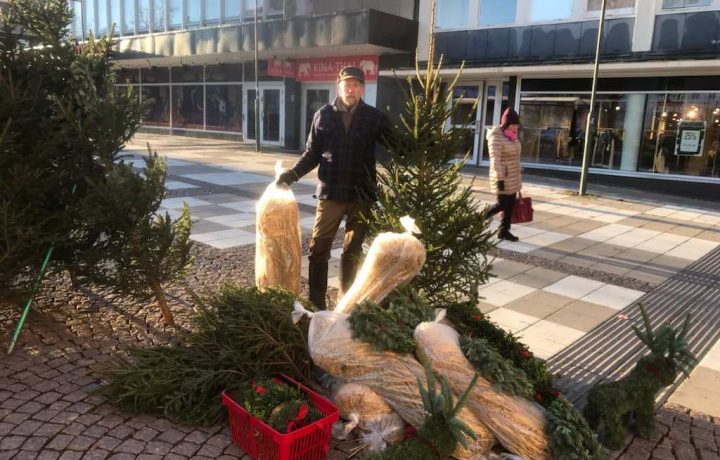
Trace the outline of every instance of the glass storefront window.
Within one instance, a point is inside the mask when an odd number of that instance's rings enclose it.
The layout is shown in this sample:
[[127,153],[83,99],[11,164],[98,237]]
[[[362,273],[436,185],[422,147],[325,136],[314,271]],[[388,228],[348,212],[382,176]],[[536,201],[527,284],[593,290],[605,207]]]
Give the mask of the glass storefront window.
[[124,4],[124,15],[123,34],[135,34],[135,8],[134,1],[125,1]]
[[464,28],[469,26],[469,0],[437,0],[436,19],[435,29],[445,29]]
[[[635,8],[635,0],[606,0],[606,9],[609,10],[616,9]],[[600,11],[601,7],[602,0],[588,0],[587,5],[587,11]]]
[[184,85],[182,86],[175,86],[172,88],[173,106],[173,128],[203,129],[203,114],[204,108],[203,85]]
[[149,31],[150,17],[150,6],[151,0],[139,0],[138,7],[138,14],[137,33],[146,33]]
[[182,25],[182,0],[168,0],[170,9],[169,14],[169,29],[179,29]]
[[221,0],[206,0],[205,9],[205,23],[210,24],[219,22],[220,16],[220,4]]
[[530,17],[532,22],[537,22],[568,19],[572,16],[572,8],[573,0],[532,0],[531,13]]
[[111,1],[110,4],[111,9],[110,10],[110,21],[112,28],[114,36],[119,36],[123,34],[120,27],[121,21],[121,12],[120,14],[121,3],[117,1]]
[[206,114],[207,130],[242,132],[242,85],[208,85],[206,88]]
[[481,0],[479,18],[480,25],[510,24],[515,22],[516,8],[516,0]]
[[108,15],[107,2],[104,0],[98,0],[97,5],[97,36],[103,36],[107,35],[108,29]]
[[141,74],[142,82],[143,84],[164,83],[169,83],[169,71],[168,67],[156,67],[155,66],[148,68],[141,68]]
[[191,1],[187,2],[187,26],[196,26],[200,24],[201,12],[201,8],[200,1],[196,0],[197,1]]
[[165,0],[154,0],[153,9],[153,16],[152,23],[154,31],[165,31],[165,14],[166,16]]
[[84,39],[82,24],[82,4],[79,0],[74,0],[69,3],[73,13],[71,27],[71,31],[75,38],[79,41]]
[[143,118],[143,124],[151,126],[158,126],[169,127],[170,117],[170,86],[142,86],[142,98],[145,104],[145,114]]
[[241,20],[241,2],[237,0],[224,0],[224,22],[235,22]]
[[95,17],[94,2],[84,2],[84,6],[83,11],[85,15],[86,27],[87,33],[90,34],[96,35]]
[[698,7],[709,6],[712,4],[712,0],[663,0],[662,5],[662,10],[672,9],[685,8]]
[[[720,93],[686,93],[652,94],[635,93],[631,94],[597,94],[595,108],[596,126],[589,152],[590,167],[615,170],[720,177],[720,163],[716,160],[720,147]],[[520,114],[522,122],[521,128],[522,158],[523,162],[577,166],[581,165],[585,139],[585,129],[589,106],[589,94],[536,94],[524,93],[521,98]]]

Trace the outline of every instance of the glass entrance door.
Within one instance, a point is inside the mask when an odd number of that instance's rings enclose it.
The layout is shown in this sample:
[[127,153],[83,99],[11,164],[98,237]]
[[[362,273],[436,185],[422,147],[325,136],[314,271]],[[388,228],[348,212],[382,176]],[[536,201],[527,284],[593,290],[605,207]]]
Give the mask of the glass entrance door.
[[500,124],[502,114],[508,106],[509,82],[495,81],[486,82],[484,105],[482,113],[482,129],[480,129],[479,143],[482,154],[481,164],[489,165],[489,153],[486,140],[487,131]]
[[303,89],[302,112],[302,126],[304,130],[301,137],[304,142],[309,132],[315,112],[320,109],[323,105],[332,101],[335,97],[334,85],[305,85]]
[[450,126],[455,129],[464,130],[465,141],[461,146],[455,157],[455,161],[461,161],[467,157],[468,164],[477,164],[478,140],[479,134],[477,128],[480,118],[482,101],[478,99],[482,92],[483,87],[482,83],[476,83],[472,84],[459,84],[453,88],[453,94],[452,103],[457,105],[449,121]]
[[[259,116],[259,128],[261,144],[266,145],[282,145],[284,141],[284,89],[282,84],[274,83],[265,83],[260,85]],[[247,141],[255,141],[257,135],[255,126],[256,88],[246,88],[244,91],[244,139]]]

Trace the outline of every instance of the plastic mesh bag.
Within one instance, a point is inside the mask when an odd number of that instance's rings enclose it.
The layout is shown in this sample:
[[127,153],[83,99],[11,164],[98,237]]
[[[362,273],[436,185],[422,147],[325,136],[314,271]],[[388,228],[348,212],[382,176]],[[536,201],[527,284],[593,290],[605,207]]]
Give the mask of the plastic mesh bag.
[[[292,191],[285,185],[279,186],[273,181],[266,189],[256,205],[256,243],[255,274],[256,284],[259,288],[272,287],[281,287],[296,293],[300,293],[301,249],[301,234],[298,204]],[[282,164],[279,160],[275,166],[277,178],[282,171]]]
[[[350,382],[367,386],[388,403],[390,407],[408,423],[416,428],[421,428],[426,416],[417,384],[418,378],[426,386],[425,370],[413,355],[376,351],[370,344],[353,339],[351,329],[346,315],[331,311],[311,313],[303,309],[301,305],[296,304],[294,318],[306,313],[311,318],[308,335],[308,344],[311,358],[315,364],[330,374]],[[490,449],[496,440],[488,430],[467,408],[463,408],[458,415],[459,419],[466,423],[478,438],[474,441],[468,439],[469,445],[467,449],[458,446],[453,456],[460,459],[476,458]]]
[[353,306],[363,301],[368,300],[378,303],[388,295],[392,290],[416,276],[422,268],[426,257],[426,252],[423,244],[412,233],[420,233],[411,217],[406,216],[401,219],[401,223],[406,231],[402,233],[385,232],[378,235],[373,241],[355,280],[350,288],[338,302],[335,311],[341,313],[349,313]]
[[[481,377],[471,391],[466,407],[481,420],[504,447],[511,452],[535,460],[550,459],[548,441],[544,431],[545,421],[543,409],[524,398],[507,395],[496,391],[488,381]],[[441,314],[435,322],[422,323],[416,327],[414,335],[417,345],[417,355],[424,357],[435,371],[446,378],[454,392],[463,391],[473,379],[475,370],[470,362],[465,357],[460,347],[458,333],[450,327],[439,322],[445,314]]]

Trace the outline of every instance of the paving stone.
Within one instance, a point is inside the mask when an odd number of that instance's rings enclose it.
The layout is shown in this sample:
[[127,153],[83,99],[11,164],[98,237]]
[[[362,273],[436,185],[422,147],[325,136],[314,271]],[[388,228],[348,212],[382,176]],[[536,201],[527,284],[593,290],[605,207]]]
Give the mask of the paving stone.
[[64,428],[63,433],[71,435],[76,436],[80,435],[86,429],[84,425],[77,423],[74,422]]
[[676,460],[674,455],[671,449],[666,448],[662,447],[659,447],[652,451],[652,460]]
[[700,460],[719,460],[720,458],[717,453],[711,451],[705,450],[700,449],[699,451],[700,455],[699,456]]
[[41,394],[37,391],[29,389],[28,389],[23,391],[15,393],[13,396],[16,399],[23,401],[29,401],[35,398]]
[[69,424],[79,417],[79,414],[74,413],[70,412],[60,412],[56,417],[52,419],[52,422],[64,424]]
[[123,418],[116,415],[107,415],[109,416],[102,417],[97,423],[102,426],[111,429],[123,422],[124,420]]
[[41,450],[43,446],[47,443],[49,437],[43,437],[33,436],[28,438],[26,442],[22,445],[22,450],[36,452]]
[[60,457],[60,453],[55,451],[44,449],[43,451],[38,454],[37,460],[55,460],[59,458]]
[[712,430],[708,430],[705,428],[694,426],[691,429],[692,439],[695,440],[701,439],[705,440],[714,441],[714,435]]
[[148,454],[142,454],[137,457],[138,460],[160,460],[164,457],[162,455]]
[[173,445],[165,442],[159,441],[151,441],[147,443],[144,452],[151,454],[163,455],[169,453],[173,446]]
[[91,446],[96,443],[96,439],[86,436],[81,435],[76,437],[68,444],[67,448],[71,450],[80,451],[85,451]]
[[133,438],[146,442],[151,440],[158,435],[158,431],[148,427],[144,427],[133,434]]
[[52,391],[48,391],[40,395],[33,400],[43,404],[50,404],[60,399],[62,395],[60,393]]
[[14,412],[4,417],[3,421],[9,423],[18,425],[26,420],[31,417],[31,415],[26,413],[20,413]]
[[116,453],[109,457],[110,460],[134,460],[137,456],[133,454],[123,453]]
[[145,447],[145,443],[134,439],[128,439],[116,447],[115,450],[119,452],[134,454],[138,454],[143,451],[144,447]]
[[61,454],[60,460],[78,460],[82,458],[83,456],[83,452],[66,451]]
[[18,452],[18,451],[19,450],[15,449],[14,450],[4,451],[0,451],[0,460],[9,460],[15,456]]
[[44,409],[32,415],[31,418],[35,420],[39,420],[45,422],[49,421],[54,418],[59,414],[59,412],[54,410]]
[[53,438],[47,446],[49,448],[59,450],[64,450],[67,446],[72,440],[73,436],[68,435],[64,434],[59,434]]
[[640,436],[633,438],[632,445],[639,447],[650,452],[656,447],[658,443],[656,440],[640,438]]
[[29,401],[24,404],[16,409],[17,412],[30,414],[34,414],[44,409],[45,405],[34,401]]
[[30,420],[26,420],[15,428],[11,433],[11,434],[28,436],[32,434],[40,428],[44,424],[39,421]]
[[4,450],[7,451],[17,449],[27,440],[27,436],[6,436],[0,440],[0,450]]
[[60,412],[64,410],[71,405],[71,403],[67,401],[56,401],[50,405],[48,409]]
[[673,450],[677,458],[683,460],[697,460],[697,457],[695,449],[689,442],[673,442]]
[[74,392],[67,394],[63,397],[63,400],[69,401],[75,403],[76,403],[83,400],[87,397],[87,393],[83,391],[74,391]]
[[84,460],[103,460],[109,456],[111,452],[101,449],[93,449],[85,453],[86,454],[81,458]]
[[108,431],[108,429],[99,425],[93,425],[88,428],[82,432],[83,435],[98,439],[105,435]]
[[27,401],[15,398],[10,398],[6,400],[0,405],[1,408],[13,410],[22,405]]
[[186,456],[175,453],[171,453],[167,455],[166,454],[165,459],[168,460],[184,460],[188,458]]
[[690,442],[691,438],[690,433],[682,430],[676,430],[674,425],[668,433],[668,437],[673,441]]
[[221,448],[223,449],[227,446],[232,442],[231,438],[225,434],[219,434],[214,436],[207,440],[207,443]]
[[174,453],[180,454],[185,457],[185,456],[189,457],[191,456],[200,449],[200,445],[194,443],[188,442],[180,442],[171,449],[171,452]]
[[183,432],[173,429],[169,429],[161,433],[157,438],[157,440],[165,442],[172,444],[175,444],[181,441],[186,436]]
[[5,422],[0,422],[0,436],[2,436],[6,435],[12,431],[17,425]]
[[64,425],[52,423],[44,423],[33,433],[37,436],[46,436],[51,437],[60,432],[64,427]]
[[112,436],[122,440],[130,436],[137,431],[133,428],[125,424],[121,424],[116,426],[110,430]]
[[104,436],[97,440],[97,441],[93,446],[94,448],[106,450],[111,451],[115,449],[122,441],[119,440],[111,436]]
[[200,430],[194,430],[185,437],[183,440],[195,443],[202,443],[211,437],[208,433]]
[[213,458],[217,457],[223,453],[223,449],[209,444],[204,444],[197,453],[198,456],[205,456]]
[[694,439],[693,443],[697,450],[706,450],[712,452],[718,452],[718,448],[714,440]]
[[629,446],[624,455],[625,460],[648,460],[651,454],[650,450],[647,449],[638,445],[633,442]]

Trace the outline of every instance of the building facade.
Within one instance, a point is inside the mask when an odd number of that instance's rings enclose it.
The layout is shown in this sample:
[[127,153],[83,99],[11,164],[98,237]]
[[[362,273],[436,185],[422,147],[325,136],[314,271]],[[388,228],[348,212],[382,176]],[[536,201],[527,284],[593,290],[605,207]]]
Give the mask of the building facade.
[[[69,0],[74,12],[72,29],[76,36],[85,39],[90,35],[106,35],[111,29],[116,40],[116,61],[120,67],[119,86],[130,85],[149,102],[142,129],[163,133],[227,136],[254,143],[258,135],[262,145],[301,149],[314,112],[335,97],[335,80],[339,69],[347,64],[364,68],[366,77],[366,102],[375,105],[377,96],[377,79],[381,65],[399,58],[406,60],[415,51],[418,33],[416,0],[257,0],[258,40],[258,86],[255,77],[255,0]],[[259,97],[259,129],[255,127],[255,99]]]
[[[691,183],[698,190],[720,197],[720,60],[720,0],[608,0],[603,33],[598,89],[596,100],[597,132],[590,141],[590,169],[594,175],[646,183],[681,191]],[[504,107],[513,106],[521,115],[522,158],[524,167],[553,174],[578,173],[582,161],[601,0],[438,0],[434,34],[436,57],[443,54],[443,73],[454,76],[464,61],[464,71],[454,94],[461,107],[451,122],[459,126],[470,117],[466,146],[471,164],[488,165],[485,130],[498,123]],[[430,0],[420,0],[419,45],[427,60]],[[381,72],[381,78],[413,74],[411,69]]]

